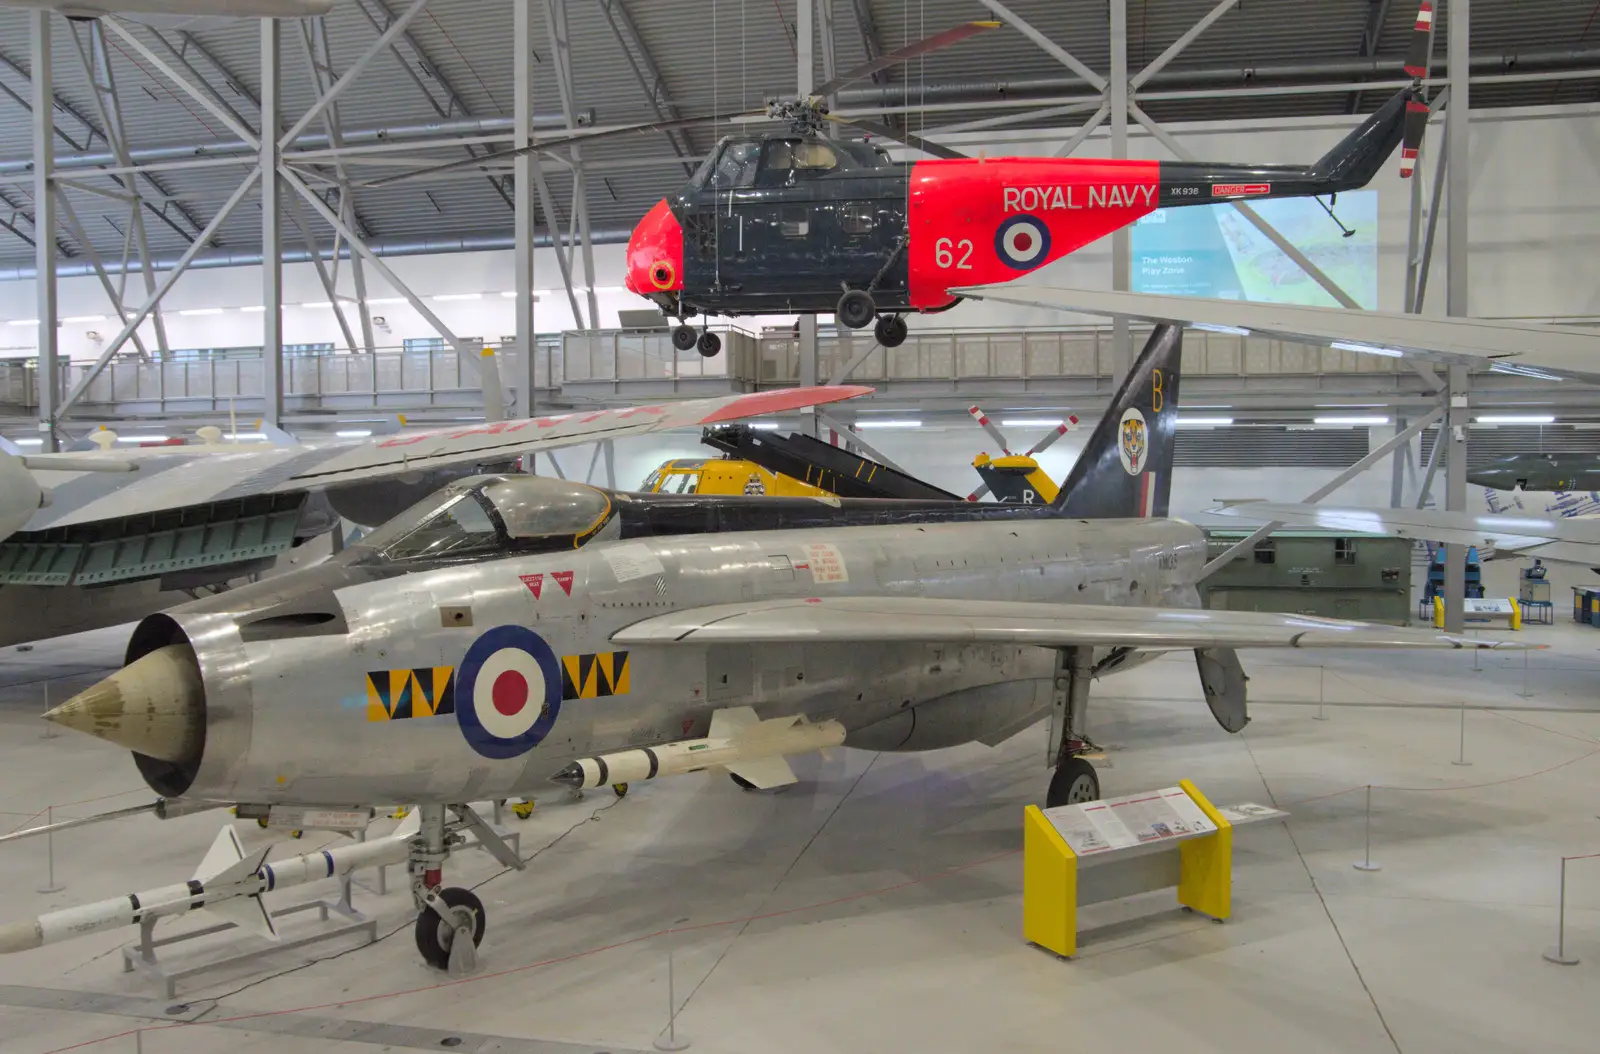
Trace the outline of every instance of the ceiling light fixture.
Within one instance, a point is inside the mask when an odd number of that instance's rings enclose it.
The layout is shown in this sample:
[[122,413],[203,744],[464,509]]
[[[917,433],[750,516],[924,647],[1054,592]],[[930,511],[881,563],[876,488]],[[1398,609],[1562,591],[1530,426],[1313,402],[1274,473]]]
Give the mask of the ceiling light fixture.
[[181,316],[189,317],[200,316],[219,315],[223,313],[223,308],[219,307],[207,307],[209,308],[185,309],[179,310],[177,313]]
[[1179,415],[1176,419],[1176,427],[1226,427],[1234,424],[1234,418],[1222,416],[1187,416]]
[[84,316],[74,316],[66,317],[59,319],[63,323],[89,323],[106,321],[108,317],[101,315],[86,315]]
[[432,299],[437,302],[468,301],[482,300],[483,293],[469,293],[443,294],[433,296]]
[[1386,416],[1321,416],[1313,418],[1313,423],[1317,425],[1350,426],[1375,426],[1386,425],[1390,423],[1390,418]]
[[1555,415],[1513,415],[1483,415],[1475,418],[1475,423],[1484,424],[1548,425],[1555,423]]
[[921,428],[922,422],[917,419],[878,419],[874,420],[858,420],[854,426],[859,429],[900,429]]

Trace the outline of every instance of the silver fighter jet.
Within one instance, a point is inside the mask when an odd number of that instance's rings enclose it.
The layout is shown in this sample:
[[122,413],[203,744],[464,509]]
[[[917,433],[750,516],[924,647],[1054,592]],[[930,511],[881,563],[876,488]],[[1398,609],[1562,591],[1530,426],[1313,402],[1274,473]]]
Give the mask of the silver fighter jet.
[[555,779],[581,787],[714,767],[756,787],[794,780],[783,756],[838,744],[888,752],[930,750],[978,740],[992,745],[1052,714],[1054,773],[1045,799],[1052,805],[1099,795],[1085,719],[1090,682],[1174,650],[1194,651],[1207,703],[1228,732],[1246,725],[1245,681],[1236,647],[1468,647],[1494,644],[1328,619],[1201,609],[1196,586],[1207,552],[1200,529],[1166,516],[1179,385],[1180,329],[1162,325],[1153,335],[1052,505],[619,493],[527,474],[482,476],[456,482],[325,564],[147,617],[133,633],[124,667],[47,716],[132,751],[140,774],[160,795],[239,803],[246,816],[266,807],[364,807],[378,803],[420,803],[421,829],[409,846],[419,948],[432,964],[445,965],[453,935],[483,936],[483,905],[467,890],[443,887],[442,865],[466,827],[511,866],[521,866],[466,803],[525,795]]

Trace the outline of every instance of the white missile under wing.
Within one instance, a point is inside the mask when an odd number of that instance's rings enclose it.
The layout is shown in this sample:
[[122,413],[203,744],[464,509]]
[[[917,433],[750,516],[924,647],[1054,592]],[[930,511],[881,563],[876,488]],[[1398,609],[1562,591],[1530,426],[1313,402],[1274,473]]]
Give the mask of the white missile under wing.
[[1532,379],[1600,384],[1600,334],[1564,327],[1457,318],[1432,318],[1402,313],[1068,288],[1038,283],[1015,282],[1002,285],[955,288],[951,292],[970,299],[1101,316],[1122,316],[1154,323],[1175,323],[1209,331],[1253,335],[1330,347],[1340,351],[1444,365],[1454,365]]
[[[186,507],[218,504],[265,496],[292,496],[342,485],[409,476],[440,467],[513,460],[516,456],[574,445],[679,428],[699,427],[766,414],[787,412],[867,394],[871,388],[846,385],[787,389],[643,406],[589,411],[334,442],[316,447],[252,447],[197,456],[172,447],[114,450],[102,455],[135,464],[135,472],[64,474],[51,471],[52,455],[30,455],[26,462],[49,492],[49,504],[35,512],[24,530],[34,532],[151,514]],[[83,455],[60,455],[63,466],[81,464]]]
[[612,641],[627,645],[819,643],[860,644],[892,643],[996,643],[1052,647],[1079,646],[1132,648],[1143,652],[1211,648],[1524,648],[1520,644],[1456,637],[1434,632],[1291,614],[935,598],[839,596],[717,605],[683,610],[643,620],[613,633]]
[[1332,506],[1261,501],[1230,502],[1209,512],[1261,522],[1279,522],[1287,525],[1357,533],[1379,534],[1438,543],[1476,546],[1481,550],[1600,567],[1600,517],[1521,516],[1428,510]]

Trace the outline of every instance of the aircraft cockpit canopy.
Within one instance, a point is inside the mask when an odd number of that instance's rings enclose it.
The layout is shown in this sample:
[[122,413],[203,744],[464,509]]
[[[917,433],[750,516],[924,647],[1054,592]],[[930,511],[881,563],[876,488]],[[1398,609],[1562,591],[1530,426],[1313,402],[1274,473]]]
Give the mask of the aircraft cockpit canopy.
[[531,475],[482,475],[459,480],[421,501],[360,541],[360,559],[383,561],[454,561],[520,553],[547,552],[577,548],[595,534],[611,515],[612,503],[606,492],[584,484]]

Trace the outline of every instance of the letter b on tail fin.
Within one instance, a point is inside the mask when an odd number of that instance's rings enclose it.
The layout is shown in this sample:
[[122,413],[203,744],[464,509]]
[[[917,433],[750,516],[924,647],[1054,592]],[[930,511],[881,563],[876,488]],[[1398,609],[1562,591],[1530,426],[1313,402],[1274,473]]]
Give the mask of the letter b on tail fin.
[[1066,516],[1078,518],[1129,518],[1166,516],[1168,512],[1182,349],[1182,327],[1163,323],[1155,328],[1066,480],[1055,504]]

